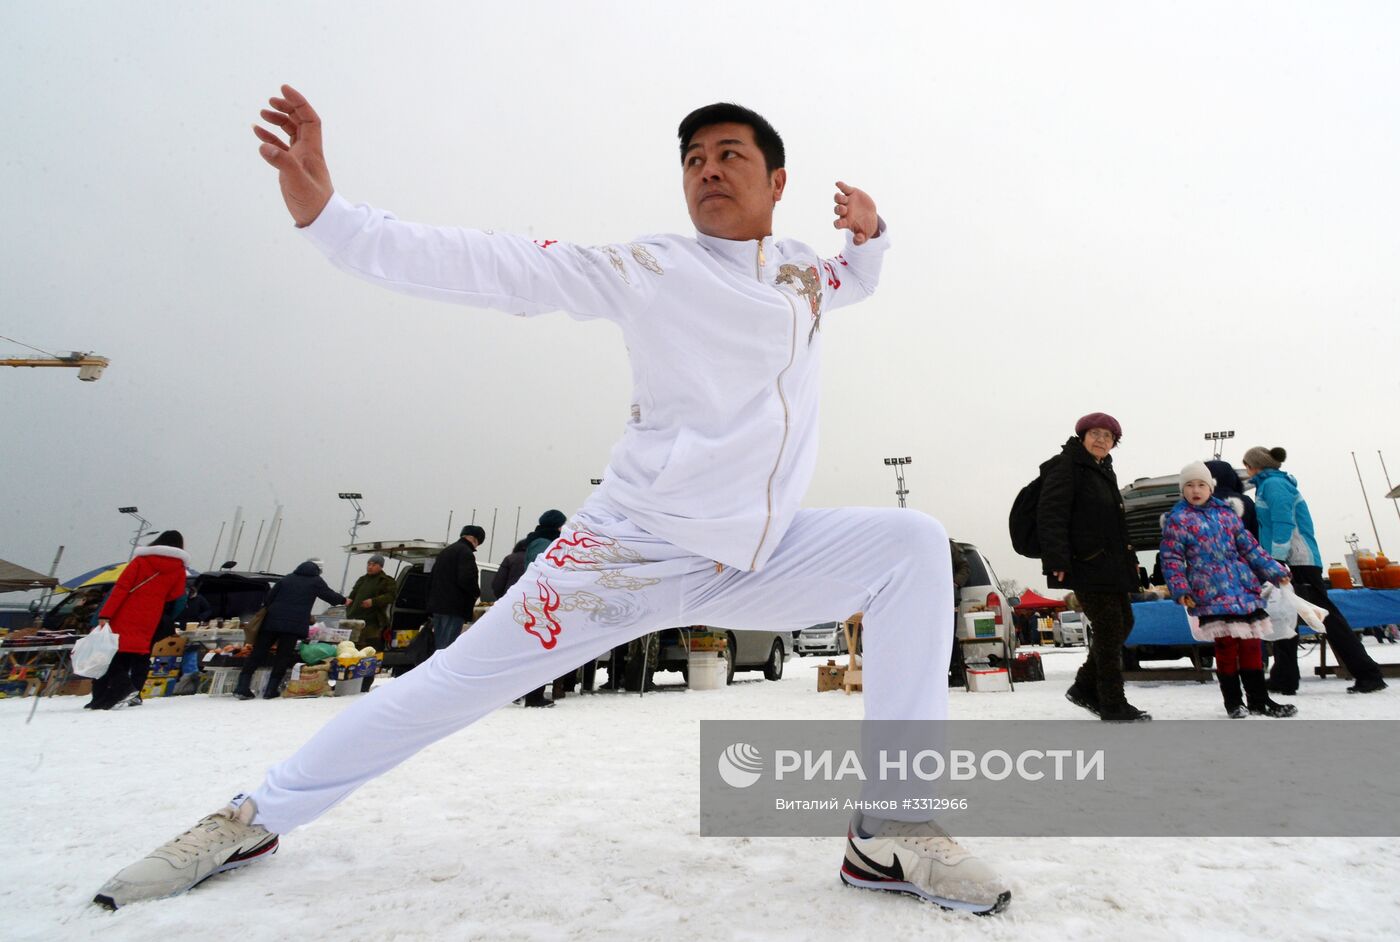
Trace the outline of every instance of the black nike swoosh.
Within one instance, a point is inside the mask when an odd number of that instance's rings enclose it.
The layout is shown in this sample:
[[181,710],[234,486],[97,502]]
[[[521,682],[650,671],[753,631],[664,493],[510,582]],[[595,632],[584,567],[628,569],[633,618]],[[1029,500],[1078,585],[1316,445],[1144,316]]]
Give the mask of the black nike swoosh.
[[895,853],[891,866],[885,866],[877,863],[862,853],[852,840],[850,846],[860,860],[872,871],[895,881],[904,882],[905,877],[899,857]]

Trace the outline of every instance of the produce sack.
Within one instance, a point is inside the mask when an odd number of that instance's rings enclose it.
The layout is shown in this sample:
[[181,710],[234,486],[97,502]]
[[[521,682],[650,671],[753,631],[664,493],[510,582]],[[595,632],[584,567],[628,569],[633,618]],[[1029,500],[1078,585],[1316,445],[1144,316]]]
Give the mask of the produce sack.
[[80,676],[96,679],[104,676],[118,648],[118,636],[110,630],[110,626],[104,624],[78,640],[72,651],[72,660],[73,672]]

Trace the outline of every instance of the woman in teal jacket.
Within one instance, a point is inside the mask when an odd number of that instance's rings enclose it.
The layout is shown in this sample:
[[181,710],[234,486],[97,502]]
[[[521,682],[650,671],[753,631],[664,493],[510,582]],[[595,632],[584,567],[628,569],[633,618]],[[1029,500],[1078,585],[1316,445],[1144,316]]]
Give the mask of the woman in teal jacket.
[[[1296,479],[1280,469],[1288,454],[1283,448],[1266,449],[1257,445],[1246,452],[1243,459],[1247,475],[1255,485],[1255,499],[1259,528],[1259,543],[1274,559],[1290,566],[1294,590],[1300,597],[1327,610],[1325,625],[1329,643],[1355,681],[1348,693],[1372,693],[1386,688],[1380,669],[1364,648],[1361,640],[1328,597],[1322,574],[1322,558],[1316,541],[1314,525],[1306,502],[1299,492]],[[1297,637],[1273,643],[1274,663],[1270,673],[1269,690],[1285,695],[1296,694],[1299,681],[1297,642]]]

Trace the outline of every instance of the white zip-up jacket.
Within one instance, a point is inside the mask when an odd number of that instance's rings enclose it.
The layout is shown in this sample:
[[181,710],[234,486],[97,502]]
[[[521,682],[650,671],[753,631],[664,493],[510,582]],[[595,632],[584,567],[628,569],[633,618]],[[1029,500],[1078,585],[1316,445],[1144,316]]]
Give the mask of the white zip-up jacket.
[[812,477],[817,453],[821,328],[826,312],[868,297],[875,289],[888,240],[882,220],[878,236],[857,247],[848,232],[843,254],[824,260],[803,243],[788,240],[732,241],[706,236],[655,235],[628,243],[589,247],[487,231],[406,223],[366,205],[352,205],[336,194],[304,233],[340,269],[404,293],[529,316],[562,309],[577,318],[606,318],[621,326],[630,355],[634,390],[630,420],[596,494],[647,531],[705,558],[748,571],[761,569],[791,522]]

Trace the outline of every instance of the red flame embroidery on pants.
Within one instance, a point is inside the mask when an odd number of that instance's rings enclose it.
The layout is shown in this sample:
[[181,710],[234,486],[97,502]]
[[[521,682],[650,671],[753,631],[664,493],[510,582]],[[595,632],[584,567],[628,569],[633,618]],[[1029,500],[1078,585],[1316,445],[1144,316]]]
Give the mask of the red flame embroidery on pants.
[[538,593],[537,603],[544,621],[542,625],[532,606],[528,593],[523,597],[525,621],[523,625],[524,630],[537,638],[545,649],[552,649],[557,641],[557,636],[562,630],[562,625],[554,615],[560,605],[559,593],[542,578],[536,582]]
[[596,536],[585,531],[576,531],[568,538],[561,537],[552,544],[545,554],[546,559],[561,569],[569,562],[579,565],[587,565],[597,561],[585,552],[581,552],[579,556],[573,555],[570,550],[584,551],[614,545],[614,541]]

